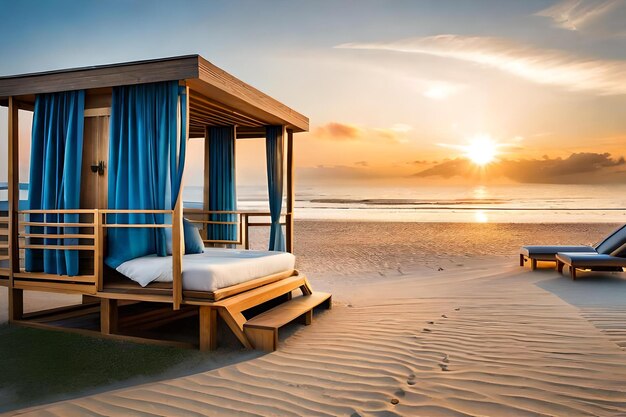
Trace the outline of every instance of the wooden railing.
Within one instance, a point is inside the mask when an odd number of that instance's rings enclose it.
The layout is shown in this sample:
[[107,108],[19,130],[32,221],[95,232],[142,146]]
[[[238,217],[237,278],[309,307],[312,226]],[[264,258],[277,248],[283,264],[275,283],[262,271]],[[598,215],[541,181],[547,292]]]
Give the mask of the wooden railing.
[[0,280],[8,279],[8,275],[9,269],[8,265],[9,257],[10,244],[9,239],[9,221],[8,214],[4,213],[0,214]]
[[[203,242],[207,245],[241,245],[246,249],[250,249],[250,236],[249,232],[251,227],[270,227],[272,223],[268,222],[253,221],[254,219],[263,218],[268,218],[272,215],[268,212],[238,211],[214,211],[198,209],[184,209],[184,215],[190,222],[202,225],[203,237]],[[237,238],[232,240],[226,240],[208,239],[209,233],[208,231],[209,225],[230,225],[235,227]],[[211,217],[220,216],[229,216],[233,216],[234,220],[211,220]],[[280,225],[286,225],[286,217],[290,215],[287,213],[281,213]]]
[[[103,287],[103,274],[104,250],[105,248],[104,239],[107,229],[120,228],[144,229],[167,228],[174,229],[174,211],[170,210],[141,210],[119,209],[101,209],[96,211],[98,212],[98,245],[99,249],[96,254],[96,274],[98,291],[102,291]],[[116,215],[125,215],[129,216],[148,215],[161,215],[170,217],[170,221],[159,224],[149,223],[129,223],[130,218],[125,216],[122,220],[123,222],[108,218]],[[175,281],[180,280],[182,272],[174,270],[173,275]],[[172,256],[177,259],[180,255],[175,251]],[[173,270],[175,266],[178,263],[173,261]],[[178,284],[182,287],[182,282],[173,284]]]
[[[65,209],[63,210],[23,210],[18,213],[18,226],[19,272],[13,273],[13,287],[18,289],[48,291],[85,294],[93,294],[103,290],[105,245],[104,240],[108,230],[115,228],[171,228],[174,249],[172,255],[173,283],[173,304],[175,309],[179,307],[182,300],[182,250],[176,250],[182,246],[182,222],[180,210],[124,210],[102,209]],[[203,225],[205,245],[224,244],[241,245],[246,249],[250,248],[249,231],[252,227],[271,227],[270,221],[254,221],[260,218],[270,218],[270,212],[218,211],[210,211],[195,209],[188,209],[183,211],[191,222]],[[36,251],[32,256],[43,256],[37,251],[54,250],[79,251],[79,273],[74,276],[25,271],[26,250]],[[210,224],[226,224],[235,227],[237,240],[219,240],[207,239],[207,229]],[[8,259],[10,251],[9,218],[0,217],[0,256],[4,255]],[[133,223],[140,220],[131,216],[150,215],[164,215],[163,224],[154,224],[152,218],[144,223]],[[210,216],[215,214],[227,214],[235,216],[235,220],[210,220]],[[285,225],[289,214],[281,214],[281,225]]]
[[[14,288],[31,290],[43,289],[60,292],[90,294],[95,294],[97,287],[94,260],[98,251],[97,243],[98,237],[98,230],[97,226],[98,218],[97,210],[87,209],[60,209],[56,210],[24,210],[19,212],[18,229],[18,240],[20,272],[14,272]],[[59,275],[40,272],[26,272],[24,268],[26,250],[40,251],[47,250],[67,250],[79,252],[79,274],[75,276]],[[31,256],[40,256],[43,263],[43,253],[39,254],[35,252]]]

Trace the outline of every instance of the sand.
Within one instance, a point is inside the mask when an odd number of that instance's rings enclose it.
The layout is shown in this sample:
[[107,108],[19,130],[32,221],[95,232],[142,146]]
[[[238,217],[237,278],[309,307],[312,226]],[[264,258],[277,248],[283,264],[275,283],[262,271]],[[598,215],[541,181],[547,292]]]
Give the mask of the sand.
[[332,310],[316,314],[312,327],[293,326],[283,332],[279,351],[188,376],[135,386],[16,412],[20,415],[68,416],[75,415],[185,415],[430,416],[486,415],[490,416],[581,415],[597,416],[626,415],[626,278],[621,274],[583,274],[576,283],[548,269],[532,272],[517,266],[516,250],[521,242],[591,243],[607,232],[614,225],[482,225],[300,222],[297,249],[301,269],[307,272],[315,289],[333,291],[335,304]]

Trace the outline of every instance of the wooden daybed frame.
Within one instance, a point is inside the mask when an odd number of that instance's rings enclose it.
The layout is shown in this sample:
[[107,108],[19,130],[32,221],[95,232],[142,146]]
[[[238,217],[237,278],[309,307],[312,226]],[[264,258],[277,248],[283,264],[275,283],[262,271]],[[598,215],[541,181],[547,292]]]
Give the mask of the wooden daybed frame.
[[[119,308],[133,303],[163,304],[170,308],[158,308],[124,320],[147,327],[197,314],[199,318],[198,346],[204,351],[217,348],[218,316],[246,348],[275,349],[277,328],[300,316],[308,325],[313,307],[320,305],[330,308],[330,294],[314,293],[305,276],[293,269],[211,292],[183,291],[182,274],[183,250],[182,222],[183,214],[192,221],[206,226],[212,224],[236,224],[238,239],[231,241],[204,240],[205,246],[229,244],[249,249],[248,228],[269,225],[253,220],[269,213],[222,212],[208,211],[208,127],[217,125],[234,127],[236,139],[264,138],[266,125],[281,125],[286,136],[286,166],[287,210],[282,217],[286,230],[286,251],[293,251],[294,164],[293,159],[293,134],[309,130],[307,118],[218,68],[197,55],[57,71],[0,78],[0,105],[7,106],[9,119],[8,182],[9,206],[8,216],[0,216],[0,261],[5,255],[10,266],[0,270],[0,285],[8,287],[9,301],[9,320],[14,323],[38,327],[58,326],[65,319],[100,313],[100,334],[107,337],[146,341],[131,335],[119,333]],[[203,209],[182,210],[182,191],[173,210],[106,210],[106,186],[99,182],[85,190],[88,207],[71,210],[19,210],[19,143],[31,138],[19,138],[18,115],[20,110],[33,111],[36,94],[82,89],[86,90],[85,119],[94,118],[95,122],[85,126],[85,133],[98,138],[93,148],[102,162],[106,152],[110,111],[112,86],[176,80],[187,89],[187,138],[205,138],[205,180]],[[120,279],[119,274],[104,265],[106,233],[112,227],[160,227],[172,229],[172,245],[173,283],[155,283],[142,287],[128,279]],[[75,276],[25,272],[23,260],[25,249],[73,249],[81,252],[81,272]],[[79,305],[25,314],[23,304],[24,290],[83,295],[83,303]],[[33,245],[29,239],[45,237],[29,233],[27,226],[53,226],[78,228],[74,234],[44,235],[49,238],[79,238],[76,245]],[[166,214],[171,216],[172,224],[113,224],[108,215],[120,213]],[[51,222],[44,216],[74,213],[80,219],[75,224]],[[211,221],[209,214],[229,213],[238,217],[236,222]],[[274,307],[252,318],[243,313],[271,302]],[[83,151],[83,173],[99,161]],[[94,334],[94,330],[72,327],[65,330]],[[45,217],[43,221],[30,221],[32,214]],[[292,299],[293,290],[299,290],[303,296]],[[150,339],[155,343],[166,343]]]

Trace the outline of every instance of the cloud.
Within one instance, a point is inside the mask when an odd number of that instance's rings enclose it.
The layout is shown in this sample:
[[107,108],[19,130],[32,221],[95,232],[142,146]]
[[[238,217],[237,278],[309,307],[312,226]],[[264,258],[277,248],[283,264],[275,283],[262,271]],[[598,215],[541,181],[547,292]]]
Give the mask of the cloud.
[[600,36],[622,36],[626,34],[626,1],[622,0],[563,0],[539,12],[535,15],[550,18],[556,26],[563,29],[588,33]]
[[536,83],[558,86],[570,91],[587,91],[602,95],[617,95],[626,94],[626,61],[583,58],[557,50],[543,49],[517,43],[506,39],[491,37],[472,37],[448,34],[433,36],[412,38],[388,42],[366,43],[347,43],[336,46],[336,48],[353,49],[380,50],[416,54],[423,54],[466,61],[498,69]]
[[364,167],[368,167],[369,165],[370,164],[366,161],[358,161],[354,163],[354,165]]
[[[557,184],[580,183],[607,183],[622,181],[626,178],[625,163],[624,157],[614,158],[608,153],[575,153],[566,158],[550,158],[546,156],[541,159],[519,160],[502,160],[488,165],[482,175],[489,179],[505,178],[522,183],[546,183]],[[460,176],[466,177],[474,174],[478,175],[475,165],[463,157],[443,162],[435,166],[417,173],[416,177],[437,177],[450,178]]]
[[332,122],[316,128],[313,132],[316,136],[324,139],[342,141],[351,141],[372,139],[377,140],[381,139],[389,142],[402,143],[407,141],[406,134],[412,130],[412,126],[404,124],[395,124],[388,128],[376,128],[364,127],[336,122]]
[[346,124],[339,123],[335,122],[332,122],[325,125],[319,127],[314,131],[317,135],[331,139],[340,140],[355,140],[360,136],[362,132],[358,127]]

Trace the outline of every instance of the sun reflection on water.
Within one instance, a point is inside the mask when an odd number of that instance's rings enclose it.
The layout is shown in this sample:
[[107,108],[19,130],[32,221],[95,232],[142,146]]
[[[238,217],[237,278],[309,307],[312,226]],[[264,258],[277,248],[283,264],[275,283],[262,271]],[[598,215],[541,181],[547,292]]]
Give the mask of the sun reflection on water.
[[475,222],[480,223],[487,223],[489,220],[487,214],[482,210],[477,210],[474,212]]

